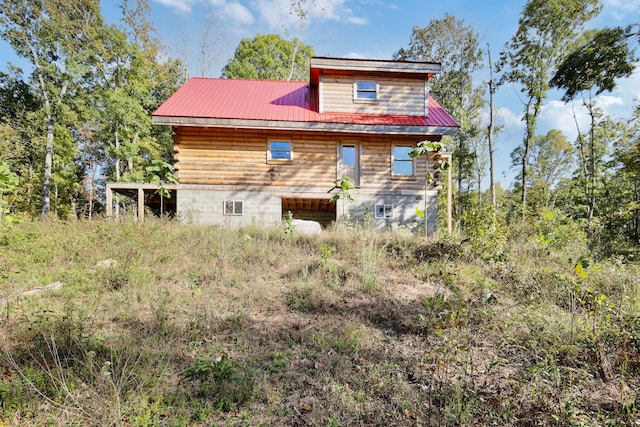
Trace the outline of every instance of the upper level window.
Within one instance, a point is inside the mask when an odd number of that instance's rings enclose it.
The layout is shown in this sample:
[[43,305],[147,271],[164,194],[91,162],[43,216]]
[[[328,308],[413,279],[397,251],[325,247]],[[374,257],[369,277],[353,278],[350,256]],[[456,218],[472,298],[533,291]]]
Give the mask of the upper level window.
[[394,146],[392,154],[392,174],[395,176],[415,176],[415,163],[413,158],[408,154],[413,150],[413,146]]
[[268,150],[268,160],[293,160],[293,154],[292,145],[290,141],[283,141],[273,140],[269,141]]
[[354,84],[355,99],[364,100],[377,100],[377,84],[375,81],[367,80],[357,80]]

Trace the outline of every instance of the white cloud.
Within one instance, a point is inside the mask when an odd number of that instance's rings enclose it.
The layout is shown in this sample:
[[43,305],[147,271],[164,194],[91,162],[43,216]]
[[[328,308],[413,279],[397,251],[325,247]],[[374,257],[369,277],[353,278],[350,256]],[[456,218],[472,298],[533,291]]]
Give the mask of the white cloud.
[[351,59],[370,59],[368,57],[357,52],[350,52],[341,56]]
[[354,17],[356,16],[347,18],[347,21],[353,24],[360,25],[364,25],[368,24],[368,20],[366,18],[358,17]]
[[240,3],[226,0],[208,0],[210,5],[211,5],[219,11],[220,16],[228,20],[233,24],[239,24],[248,25],[253,24],[254,18],[249,9]]
[[577,135],[576,121],[582,132],[586,131],[589,122],[588,115],[585,109],[581,106],[579,102],[567,103],[553,99],[542,107],[539,117],[539,124],[536,132],[538,135],[545,134],[552,129],[557,129],[563,132],[569,141],[573,141]]
[[524,124],[521,119],[520,115],[515,113],[511,110],[507,108],[496,108],[494,116],[496,119],[498,125],[502,125],[506,128],[515,129],[524,129]]
[[242,24],[249,25],[253,23],[254,19],[252,14],[246,7],[239,3],[226,3],[223,8],[223,14],[230,19],[235,22]]
[[[353,11],[345,6],[348,0],[316,0],[312,2],[309,0],[303,0],[307,21],[310,22],[317,20],[330,20],[360,25],[368,23],[367,18],[354,16]],[[260,15],[267,23],[269,27],[279,29],[289,27],[299,19],[291,10],[291,0],[256,0],[251,3]]]
[[615,106],[620,106],[624,105],[624,100],[621,98],[616,96],[606,95],[600,95],[597,99],[598,106],[599,106],[604,109],[607,110],[608,107]]
[[192,4],[196,1],[192,0],[154,0],[163,5],[173,8],[177,12],[183,14],[190,13]]
[[294,17],[290,12],[290,0],[257,0],[254,5],[257,10],[257,12],[266,22],[272,28],[282,29],[283,27],[287,27],[294,21]]

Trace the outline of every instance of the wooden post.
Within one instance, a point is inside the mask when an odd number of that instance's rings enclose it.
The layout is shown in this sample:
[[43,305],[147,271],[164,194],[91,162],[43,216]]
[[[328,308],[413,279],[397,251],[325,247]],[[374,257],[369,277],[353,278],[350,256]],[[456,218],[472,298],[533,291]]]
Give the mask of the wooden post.
[[450,165],[447,169],[447,229],[450,236],[452,233],[452,169],[452,157],[451,153],[441,153],[441,158],[446,161]]
[[449,235],[453,234],[452,233],[452,169],[451,154],[448,153],[446,158],[450,165],[447,171],[448,175],[447,196],[447,227]]
[[108,183],[106,186],[106,214],[107,218],[112,216],[113,192],[112,188]]
[[142,222],[144,221],[144,191],[142,187],[138,187],[138,198],[137,202],[138,208],[138,214],[137,216],[139,221]]

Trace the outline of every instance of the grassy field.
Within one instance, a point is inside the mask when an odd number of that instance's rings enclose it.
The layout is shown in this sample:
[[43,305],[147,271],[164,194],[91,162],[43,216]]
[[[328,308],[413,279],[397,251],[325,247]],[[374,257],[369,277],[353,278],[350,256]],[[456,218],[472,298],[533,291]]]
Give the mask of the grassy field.
[[[640,426],[640,269],[638,263],[619,258],[596,261],[584,257],[584,244],[569,231],[559,236],[556,228],[512,232],[518,239],[486,234],[462,243],[454,241],[424,242],[414,236],[359,227],[331,229],[316,237],[278,229],[245,228],[236,230],[153,221],[142,224],[94,221],[65,223],[25,222],[0,231],[0,425],[41,426],[260,426],[412,426],[540,426]],[[26,296],[22,293],[60,281],[62,288]]]

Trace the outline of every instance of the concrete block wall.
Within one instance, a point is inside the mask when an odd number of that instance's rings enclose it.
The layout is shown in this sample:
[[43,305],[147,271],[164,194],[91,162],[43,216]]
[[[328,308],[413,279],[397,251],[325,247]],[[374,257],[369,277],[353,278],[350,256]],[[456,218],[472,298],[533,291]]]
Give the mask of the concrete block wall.
[[[270,193],[251,191],[232,191],[204,186],[181,186],[178,190],[176,195],[177,215],[182,223],[215,224],[223,226],[238,227],[254,224],[267,226],[280,224],[282,220],[282,209],[281,199]],[[224,201],[243,201],[243,215],[224,215]]]
[[[180,221],[187,223],[210,224],[233,227],[239,227],[253,224],[263,226],[277,225],[282,223],[282,196],[268,191],[248,191],[230,187],[195,185],[180,185],[176,193],[177,215]],[[347,218],[359,221],[368,220],[370,224],[382,229],[401,226],[412,228],[417,217],[416,208],[424,209],[424,193],[400,194],[353,194],[356,203],[345,202],[341,197],[336,204],[335,220],[340,221]],[[435,233],[437,226],[437,191],[430,191],[427,196],[428,200],[427,216],[429,233]],[[314,220],[326,225],[333,219],[333,212],[309,212],[301,211],[293,213],[295,218]],[[224,215],[224,203],[231,200],[243,201],[244,210],[242,215]],[[393,205],[393,218],[375,218],[375,205],[388,204]],[[331,218],[325,216],[331,214]]]
[[[425,209],[424,195],[399,195],[382,194],[378,195],[354,195],[355,203],[350,203],[340,199],[337,204],[336,211],[338,220],[342,219],[344,205],[344,215],[357,220],[362,220],[367,218],[371,224],[379,228],[385,228],[403,226],[411,228],[417,218],[416,208],[423,210]],[[427,214],[428,222],[428,229],[429,233],[435,233],[437,228],[437,219],[438,211],[436,191],[429,191],[428,196]],[[393,205],[393,214],[392,218],[375,218],[375,205],[383,205],[388,204]]]

